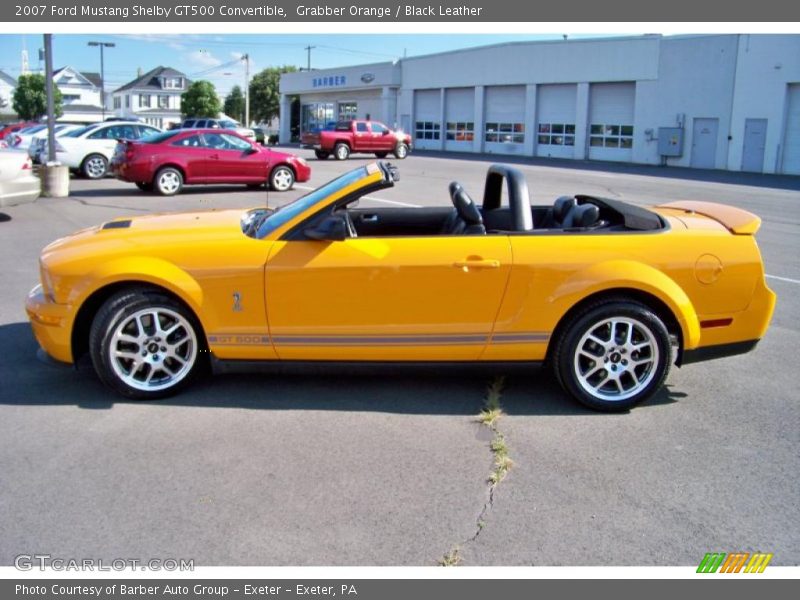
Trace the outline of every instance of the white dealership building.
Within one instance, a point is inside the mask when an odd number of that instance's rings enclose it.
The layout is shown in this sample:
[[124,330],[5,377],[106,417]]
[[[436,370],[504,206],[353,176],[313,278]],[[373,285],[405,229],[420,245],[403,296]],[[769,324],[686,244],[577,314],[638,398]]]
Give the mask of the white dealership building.
[[285,74],[281,79],[281,142],[290,142],[291,98],[299,97],[301,106],[300,130],[305,131],[345,118],[372,118],[412,133],[416,149],[655,164],[770,173],[800,174],[800,35],[647,35],[634,37],[518,42],[459,50],[380,63]]

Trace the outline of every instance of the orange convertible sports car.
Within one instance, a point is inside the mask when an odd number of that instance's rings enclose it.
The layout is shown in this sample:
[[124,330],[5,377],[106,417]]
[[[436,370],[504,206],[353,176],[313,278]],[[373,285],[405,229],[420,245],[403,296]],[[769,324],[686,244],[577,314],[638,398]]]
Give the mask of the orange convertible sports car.
[[453,207],[369,208],[355,206],[361,196],[395,185],[397,170],[383,162],[357,168],[278,209],[225,210],[117,219],[53,242],[41,254],[41,283],[28,295],[27,310],[39,344],[54,358],[71,363],[87,352],[103,382],[126,397],[147,399],[165,396],[188,384],[205,362],[242,361],[547,361],[565,390],[585,405],[602,410],[623,410],[647,398],[662,385],[671,366],[747,352],[765,334],[776,298],[765,284],[762,262],[754,237],[761,220],[744,210],[706,202],[673,202],[649,209],[591,196],[563,197],[548,206],[531,206],[523,174],[501,164],[489,168],[482,204],[475,203],[457,182],[450,185]]

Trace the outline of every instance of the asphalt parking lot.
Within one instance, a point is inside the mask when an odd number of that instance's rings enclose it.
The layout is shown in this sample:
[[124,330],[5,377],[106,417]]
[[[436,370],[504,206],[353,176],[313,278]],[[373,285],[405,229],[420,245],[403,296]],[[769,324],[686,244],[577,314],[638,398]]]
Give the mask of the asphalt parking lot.
[[[800,564],[800,392],[796,383],[800,273],[800,178],[559,162],[520,162],[536,203],[551,203],[559,194],[588,193],[642,203],[691,198],[729,203],[758,213],[764,221],[758,239],[778,304],[769,334],[752,354],[672,370],[665,390],[628,414],[606,415],[591,412],[570,401],[542,368],[517,367],[510,371],[425,368],[274,369],[273,373],[220,376],[203,382],[173,399],[149,403],[125,402],[105,389],[90,370],[75,371],[40,361],[23,309],[24,296],[38,280],[37,259],[41,247],[65,233],[115,217],[157,211],[281,204],[369,158],[319,162],[302,150],[312,166],[312,180],[283,195],[239,187],[189,188],[178,197],[166,199],[113,180],[72,180],[72,196],[7,209],[0,217],[0,342],[0,565],[12,565],[15,555],[41,553],[66,558],[191,558],[198,565],[433,565],[456,545],[466,565],[696,565],[707,551],[761,551],[774,553],[773,565]],[[478,199],[490,158],[419,154],[400,162],[401,183],[369,201],[385,205],[449,204],[447,183],[457,179]],[[486,479],[493,464],[486,428],[475,422],[490,380],[505,374],[500,427],[515,465],[490,498]]]

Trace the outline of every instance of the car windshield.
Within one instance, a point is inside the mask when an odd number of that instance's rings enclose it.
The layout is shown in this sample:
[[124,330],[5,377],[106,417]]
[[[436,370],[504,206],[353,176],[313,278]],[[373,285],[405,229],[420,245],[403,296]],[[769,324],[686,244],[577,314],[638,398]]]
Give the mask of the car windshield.
[[143,143],[152,144],[158,144],[163,142],[179,134],[184,133],[179,130],[173,130],[165,132],[160,132],[154,131],[145,135],[138,140]]
[[368,175],[365,167],[361,167],[346,173],[311,192],[281,207],[270,213],[265,213],[259,223],[255,224],[252,230],[256,231],[255,237],[262,239],[297,216],[309,209],[322,200]]
[[76,138],[99,127],[99,124],[93,124],[75,130],[68,133],[63,137],[72,137]]

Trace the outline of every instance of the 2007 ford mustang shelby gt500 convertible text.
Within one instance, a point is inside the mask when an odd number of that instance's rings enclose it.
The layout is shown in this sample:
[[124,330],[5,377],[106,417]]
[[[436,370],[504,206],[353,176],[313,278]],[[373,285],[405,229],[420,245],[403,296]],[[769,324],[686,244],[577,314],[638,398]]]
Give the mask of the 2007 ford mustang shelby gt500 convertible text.
[[38,342],[53,358],[70,363],[88,352],[102,381],[125,396],[145,399],[165,396],[186,385],[207,361],[511,361],[548,361],[565,390],[588,407],[621,411],[645,399],[663,384],[670,366],[746,352],[766,333],[776,296],[766,287],[761,257],[754,238],[761,219],[745,211],[709,202],[675,202],[647,209],[617,201],[586,196],[561,197],[552,206],[531,206],[526,183],[519,170],[497,164],[489,169],[480,207],[455,181],[450,187],[453,207],[397,208],[357,208],[359,197],[394,185],[398,171],[385,163],[373,163],[351,171],[283,207],[157,215],[117,219],[58,240],[44,249],[41,258],[41,283],[28,295],[27,310]]

